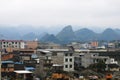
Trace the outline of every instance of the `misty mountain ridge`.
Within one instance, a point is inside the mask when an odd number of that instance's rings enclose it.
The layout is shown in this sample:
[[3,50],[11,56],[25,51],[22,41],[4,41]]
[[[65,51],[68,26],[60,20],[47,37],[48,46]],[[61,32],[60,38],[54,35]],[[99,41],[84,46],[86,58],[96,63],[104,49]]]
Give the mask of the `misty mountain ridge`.
[[[73,31],[73,29],[71,25],[67,25],[69,26],[65,26],[60,32],[59,29],[60,28],[50,29],[50,28],[48,29],[43,27],[37,28],[26,26],[28,27],[23,26],[25,27],[11,27],[13,28],[9,27],[0,27],[0,39],[13,39],[11,40],[15,39],[20,40],[18,39],[27,40],[35,40],[36,38],[41,41],[44,42],[51,42],[65,44],[63,43],[68,43],[74,41],[80,42],[82,41],[86,41],[101,40],[111,41],[112,40],[120,40],[120,29],[113,29],[109,28],[105,29],[102,33],[97,33],[92,30],[91,30],[87,28],[77,29],[79,30]],[[55,34],[50,34],[50,33],[54,33]]]
[[69,25],[65,27],[55,36],[62,42],[70,42],[76,40],[76,37],[72,28],[73,27]]
[[81,29],[80,29],[76,31],[75,30],[75,34],[77,38],[77,40],[84,40],[82,41],[88,40],[86,41],[95,39],[99,36],[98,33],[96,33],[89,29],[85,28]]

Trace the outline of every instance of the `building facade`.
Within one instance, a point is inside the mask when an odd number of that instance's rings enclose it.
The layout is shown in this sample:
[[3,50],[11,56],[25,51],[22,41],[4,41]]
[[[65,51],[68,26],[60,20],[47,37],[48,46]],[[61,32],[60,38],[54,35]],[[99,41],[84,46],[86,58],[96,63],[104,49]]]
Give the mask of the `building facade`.
[[29,49],[36,49],[38,47],[39,43],[38,41],[26,41],[26,48]]
[[8,50],[13,49],[15,48],[16,49],[24,49],[25,47],[25,42],[22,40],[0,40],[0,48],[3,49],[10,49]]
[[69,52],[65,52],[67,53],[64,53],[64,65],[63,70],[65,71],[69,71],[67,72],[71,71],[74,71],[74,58],[73,53]]

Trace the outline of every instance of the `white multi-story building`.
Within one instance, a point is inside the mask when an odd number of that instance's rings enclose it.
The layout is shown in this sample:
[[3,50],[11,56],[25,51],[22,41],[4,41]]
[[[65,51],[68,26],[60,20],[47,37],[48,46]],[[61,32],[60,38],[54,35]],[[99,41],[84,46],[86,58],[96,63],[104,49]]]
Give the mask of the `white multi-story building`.
[[64,53],[64,65],[63,70],[65,71],[69,71],[67,72],[71,71],[74,71],[74,58],[73,53],[69,52],[65,52],[67,53]]
[[25,47],[25,42],[22,40],[0,40],[0,48],[2,49],[11,48],[24,49]]

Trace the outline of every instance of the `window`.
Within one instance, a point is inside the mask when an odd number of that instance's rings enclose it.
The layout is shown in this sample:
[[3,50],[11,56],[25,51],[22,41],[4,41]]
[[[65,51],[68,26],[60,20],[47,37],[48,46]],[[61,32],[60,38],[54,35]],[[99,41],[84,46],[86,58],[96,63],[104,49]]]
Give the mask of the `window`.
[[65,62],[68,62],[68,60],[69,59],[65,58]]
[[104,59],[105,63],[107,60],[108,59]]
[[65,68],[68,68],[68,65],[65,65]]
[[79,61],[81,61],[81,58],[79,58]]
[[96,62],[99,62],[98,58],[97,60],[96,58]]
[[51,56],[48,56],[49,61],[51,58],[52,60]]
[[6,46],[7,45],[3,45],[4,49]]
[[17,44],[17,42],[14,43]]
[[72,68],[72,65],[68,66],[71,68]]
[[72,56],[72,53],[70,53],[70,56]]
[[46,56],[45,59],[47,60],[51,60],[51,56]]
[[67,52],[65,55],[66,56],[68,56]]
[[79,63],[80,66],[83,64]]
[[69,61],[72,62],[72,58],[70,58]]

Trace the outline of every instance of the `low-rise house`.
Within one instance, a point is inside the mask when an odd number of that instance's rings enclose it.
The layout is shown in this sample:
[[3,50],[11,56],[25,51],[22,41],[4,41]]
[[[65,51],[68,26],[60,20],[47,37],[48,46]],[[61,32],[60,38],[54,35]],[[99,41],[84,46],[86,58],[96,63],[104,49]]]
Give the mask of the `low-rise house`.
[[[16,73],[15,75],[14,71],[19,70],[23,70],[28,69],[26,70],[30,69],[28,70],[34,70],[35,69],[37,62],[36,60],[32,60],[31,57],[31,55],[21,54],[22,55],[18,54],[17,55],[16,57],[14,55],[14,57],[9,60],[11,61],[2,61],[1,69],[2,75],[2,77],[6,77],[4,76],[10,77],[14,77],[15,79]],[[35,68],[33,69],[30,68],[30,67]],[[18,59],[20,60],[16,60],[17,57],[17,59]],[[13,60],[13,61],[12,62],[12,60]],[[15,60],[15,61],[14,62],[14,60]],[[18,62],[17,63],[17,61],[18,61]]]
[[99,60],[102,60],[106,63],[109,59],[109,57],[101,56],[99,56],[99,53],[91,53],[87,52],[89,53],[80,53],[79,56],[79,60],[80,60],[79,64],[81,64],[81,66],[86,68],[90,66],[88,65],[94,64],[99,62]]
[[20,63],[16,63],[12,61],[2,61],[1,71],[2,73],[2,77],[8,76],[6,77],[10,76],[8,77],[15,77],[16,76],[14,72],[16,70],[24,70],[24,64]]
[[73,46],[75,50],[76,49],[80,49],[81,47],[81,43],[79,42],[72,42],[66,46]]
[[108,44],[108,48],[115,48],[115,43],[111,43],[113,42],[109,43]]
[[3,61],[8,60],[14,57],[14,54],[10,53],[12,54],[2,54],[1,57],[2,62]]
[[117,64],[108,64],[107,67],[108,65],[108,70],[111,71],[120,71],[120,66]]
[[81,48],[88,49],[92,48],[91,47],[90,43],[83,43],[82,45],[81,43]]
[[92,49],[93,48],[97,48],[98,46],[98,41],[92,41],[91,44]]
[[1,70],[2,74],[4,71],[4,73],[13,72],[14,70],[14,62],[12,61],[2,61]]
[[24,42],[27,44],[25,44],[25,48],[30,49],[34,49],[38,48],[39,42],[34,40],[35,41],[28,41]]

